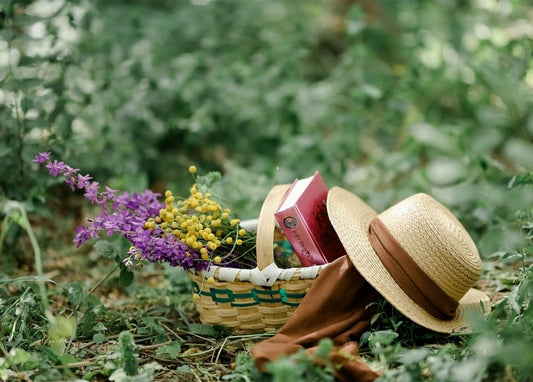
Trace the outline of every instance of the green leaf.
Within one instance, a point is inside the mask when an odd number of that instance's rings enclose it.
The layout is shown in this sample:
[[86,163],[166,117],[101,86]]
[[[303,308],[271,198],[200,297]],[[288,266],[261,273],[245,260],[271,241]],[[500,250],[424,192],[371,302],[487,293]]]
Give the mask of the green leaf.
[[379,312],[375,314],[374,314],[371,319],[370,324],[372,325],[381,317],[382,313],[383,312]]
[[9,284],[19,282],[49,282],[55,284],[56,284],[56,282],[50,278],[38,276],[22,276],[13,279],[9,278],[4,278],[0,279],[0,284]]
[[98,332],[103,332],[108,330],[108,328],[101,322],[96,322],[92,329],[93,331]]
[[443,128],[437,128],[436,126],[426,123],[418,123],[410,126],[410,130],[413,138],[419,143],[425,145],[431,146],[439,150],[447,152],[452,151],[457,147],[456,142],[449,135],[444,132],[446,130]]
[[[3,142],[0,142],[0,157],[3,157],[9,154],[13,151],[13,149]],[[0,81],[2,80],[3,76],[3,70],[0,66]]]
[[156,350],[155,354],[163,358],[168,359],[173,359],[177,358],[181,351],[181,345],[182,345],[180,341],[173,341],[171,344],[161,347]]
[[119,281],[119,285],[123,287],[127,287],[132,284],[132,283],[134,279],[134,273],[126,268],[127,267],[123,267],[120,272]]
[[11,41],[15,34],[13,30],[9,29],[4,29],[0,31],[0,39],[6,41]]
[[92,340],[97,344],[100,344],[104,343],[107,339],[106,335],[102,333],[95,333],[93,336]]
[[318,344],[318,348],[315,354],[316,359],[320,359],[320,358],[324,359],[328,359],[328,357],[333,347],[333,343],[331,339],[329,338],[324,338],[320,340]]
[[200,190],[204,192],[208,190],[212,187],[214,183],[220,181],[221,177],[221,173],[216,171],[211,171],[213,172],[210,172],[205,175],[201,175],[197,176],[197,182]]
[[58,358],[62,356],[64,354],[66,347],[66,341],[63,337],[59,339],[53,340],[50,341],[50,347],[49,345],[50,350],[54,352],[54,353]]
[[512,188],[516,186],[522,185],[533,184],[533,172],[517,175],[514,175],[511,179],[508,184],[508,188]]
[[421,362],[429,356],[431,352],[430,349],[426,348],[420,348],[418,349],[411,349],[404,352],[401,356],[401,360],[403,363],[410,364],[416,364]]
[[[192,370],[190,366],[188,365],[181,365],[183,366],[179,366],[176,370],[180,372],[181,373],[192,373]],[[223,377],[222,377],[223,379],[225,378]]]
[[361,335],[359,342],[360,344],[360,346],[362,346],[368,343],[371,332],[367,331]]
[[398,333],[394,332],[390,330],[386,330],[384,331],[378,331],[374,332],[370,335],[369,342],[371,347],[373,347],[377,344],[379,344],[383,346],[389,345],[398,337]]
[[29,361],[31,357],[31,353],[19,348],[14,348],[10,353],[10,362],[15,365],[18,365]]
[[134,339],[131,333],[127,331],[122,331],[119,336],[119,343],[121,356],[124,372],[129,376],[133,376],[137,375],[139,371],[139,367],[136,355]]
[[72,337],[74,335],[76,328],[76,320],[72,317],[57,316],[52,324],[50,324],[48,331],[48,336],[51,341],[55,341]]
[[67,365],[75,363],[79,361],[77,358],[70,354],[63,354],[59,357],[59,361],[60,361],[62,365]]
[[101,240],[97,242],[96,242],[94,246],[98,253],[107,258],[113,258],[117,254],[117,250],[114,245],[110,242],[105,240]]
[[27,225],[28,223],[23,214],[24,210],[24,206],[22,203],[15,200],[8,200],[0,203],[0,211],[1,211],[8,216],[23,229],[27,229]]
[[57,363],[59,360],[59,358],[57,354],[51,349],[42,345],[38,345],[40,344],[36,345],[37,349],[43,353],[48,356],[48,357],[53,363]]
[[205,324],[197,323],[192,323],[188,325],[189,330],[193,333],[204,336],[209,337],[215,337],[217,334],[213,326]]
[[70,303],[75,307],[86,307],[88,304],[89,296],[87,291],[82,284],[77,282],[72,282],[74,283],[69,283],[65,289],[67,298]]

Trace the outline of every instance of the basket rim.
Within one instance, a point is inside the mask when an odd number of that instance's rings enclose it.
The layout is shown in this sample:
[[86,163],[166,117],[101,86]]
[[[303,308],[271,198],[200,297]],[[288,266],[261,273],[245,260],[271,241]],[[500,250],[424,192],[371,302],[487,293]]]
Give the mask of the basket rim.
[[284,281],[288,282],[300,280],[306,280],[315,279],[320,274],[321,270],[328,266],[329,263],[305,267],[283,268],[278,267],[274,262],[262,270],[257,267],[250,269],[245,269],[212,265],[207,269],[202,271],[190,270],[187,273],[196,275],[205,279],[212,277],[224,282],[249,282],[258,286],[271,286],[277,281]]

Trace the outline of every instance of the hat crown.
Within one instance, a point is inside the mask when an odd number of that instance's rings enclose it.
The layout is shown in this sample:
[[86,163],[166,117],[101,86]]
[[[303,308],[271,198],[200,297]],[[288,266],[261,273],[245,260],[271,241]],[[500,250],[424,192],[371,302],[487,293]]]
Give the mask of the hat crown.
[[427,275],[445,292],[458,302],[477,281],[481,274],[481,261],[476,246],[466,230],[450,211],[429,195],[421,193],[407,198],[380,214],[379,218],[385,225],[392,235]]

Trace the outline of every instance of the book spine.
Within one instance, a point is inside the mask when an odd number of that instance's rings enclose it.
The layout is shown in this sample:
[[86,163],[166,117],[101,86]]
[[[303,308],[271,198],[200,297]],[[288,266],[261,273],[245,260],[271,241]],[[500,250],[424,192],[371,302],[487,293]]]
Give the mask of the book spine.
[[314,237],[317,246],[320,250],[326,262],[331,262],[345,253],[345,251],[331,223],[327,214],[327,210],[324,204],[321,204],[320,207],[313,211],[312,216],[314,227],[308,227],[308,230],[312,233],[316,232],[319,236]]
[[303,266],[319,265],[326,263],[321,250],[313,238],[311,233],[305,222],[305,219],[296,206],[293,206],[282,211],[276,212],[275,216],[281,228],[292,246],[294,251],[300,260]]

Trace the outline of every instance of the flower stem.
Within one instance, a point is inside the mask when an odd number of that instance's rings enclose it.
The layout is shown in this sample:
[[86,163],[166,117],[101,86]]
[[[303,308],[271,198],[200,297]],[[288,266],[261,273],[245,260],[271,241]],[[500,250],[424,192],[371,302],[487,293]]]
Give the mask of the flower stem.
[[26,231],[30,241],[34,255],[35,270],[38,276],[36,281],[39,287],[39,292],[45,314],[49,322],[54,322],[54,317],[50,309],[43,273],[41,250],[30,223],[25,209],[22,203],[10,199],[9,201],[5,202],[2,208],[8,217]]
[[118,262],[113,269],[102,279],[87,293],[90,295],[104,282],[119,268],[120,264]]

